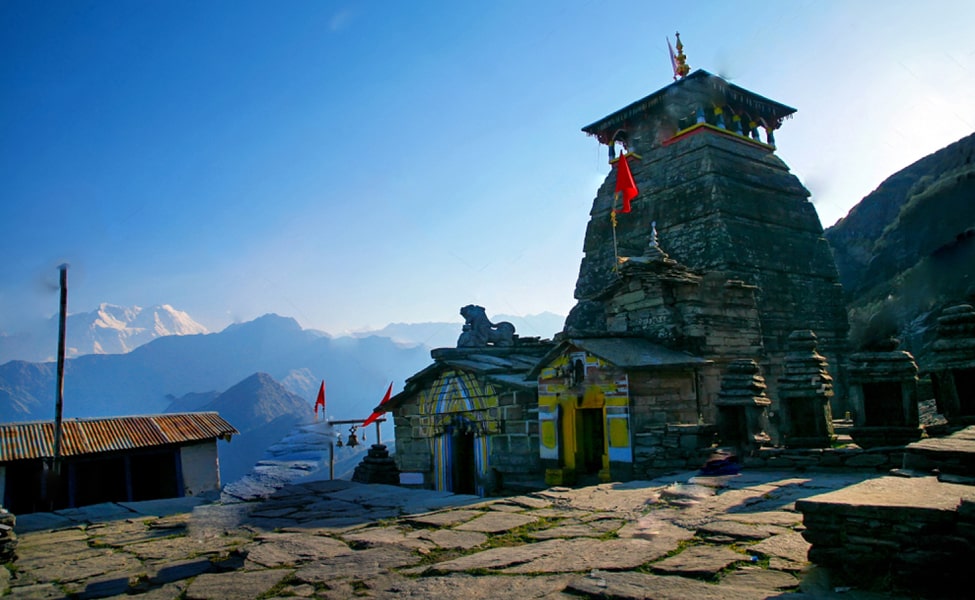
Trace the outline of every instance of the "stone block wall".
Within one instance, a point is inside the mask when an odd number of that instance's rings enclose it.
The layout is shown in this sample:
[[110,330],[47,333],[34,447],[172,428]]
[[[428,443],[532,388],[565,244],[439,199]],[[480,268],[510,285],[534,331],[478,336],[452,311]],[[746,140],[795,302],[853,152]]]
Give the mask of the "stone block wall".
[[884,473],[902,466],[906,448],[902,446],[879,447],[864,449],[854,446],[835,448],[799,448],[791,449],[779,447],[771,448],[761,448],[750,455],[743,457],[742,461],[745,468],[759,468],[800,470],[811,469],[840,469],[863,470],[869,472]]
[[528,392],[508,393],[499,396],[500,417],[502,425],[498,433],[492,436],[491,447],[490,465],[500,479],[498,483],[501,488],[506,484],[538,480],[542,471],[539,454],[539,439],[538,410],[535,394]]
[[908,478],[881,477],[833,492],[796,501],[796,509],[803,513],[804,537],[811,545],[808,556],[811,561],[834,570],[839,577],[862,588],[905,590],[928,597],[966,597],[971,567],[971,557],[975,555],[975,487],[938,482],[935,477]]
[[696,383],[693,370],[676,370],[672,372],[634,372],[629,375],[630,413],[631,430],[638,433],[650,428],[663,426],[669,423],[698,424],[700,418],[696,390]]
[[[528,391],[499,393],[498,406],[485,409],[465,412],[465,417],[482,425],[479,435],[490,436],[489,468],[499,479],[496,485],[503,486],[505,482],[516,483],[538,480],[542,471],[538,449],[539,442],[538,409],[534,394]],[[425,487],[433,487],[434,456],[433,451],[435,438],[443,433],[443,423],[450,420],[450,415],[420,415],[415,402],[408,402],[397,408],[394,415],[395,433],[397,449],[394,458],[400,472],[424,472]]]
[[651,479],[665,472],[699,469],[707,461],[712,452],[711,446],[716,434],[716,427],[708,425],[693,425],[666,424],[650,427],[642,432],[634,434],[634,460],[633,477],[639,479]]

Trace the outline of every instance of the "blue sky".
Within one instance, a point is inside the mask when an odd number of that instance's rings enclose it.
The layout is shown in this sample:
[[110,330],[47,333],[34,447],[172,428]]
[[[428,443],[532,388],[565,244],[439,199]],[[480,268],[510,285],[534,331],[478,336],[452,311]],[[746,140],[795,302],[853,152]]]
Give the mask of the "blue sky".
[[598,185],[609,171],[604,151],[579,128],[671,82],[666,37],[680,30],[689,63],[799,110],[776,135],[779,155],[810,189],[824,226],[831,225],[891,173],[975,130],[975,43],[970,32],[975,6],[970,2],[776,2],[424,1],[156,2],[0,1],[0,333],[57,313],[57,265],[68,262],[71,313],[93,310],[100,302],[128,305],[172,304],[214,330],[270,312],[294,317],[304,326],[337,334],[393,322],[459,320],[459,306],[481,303],[492,314],[566,313],[571,308],[589,210]]

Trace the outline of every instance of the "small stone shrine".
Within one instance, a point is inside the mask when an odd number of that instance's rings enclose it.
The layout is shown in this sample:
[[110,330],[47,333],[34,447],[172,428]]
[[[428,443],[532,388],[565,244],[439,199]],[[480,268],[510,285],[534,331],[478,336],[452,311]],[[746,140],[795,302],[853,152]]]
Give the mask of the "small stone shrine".
[[396,448],[395,458],[402,484],[457,493],[488,495],[495,493],[504,485],[510,487],[528,481],[539,481],[541,470],[538,450],[537,383],[526,378],[527,373],[552,346],[550,341],[519,337],[509,322],[491,323],[483,307],[469,304],[460,310],[465,322],[456,347],[431,350],[432,364],[407,379],[403,391],[390,399],[383,407],[394,416]]
[[783,443],[788,448],[829,448],[834,438],[829,400],[833,395],[832,377],[828,373],[826,359],[817,352],[817,336],[811,330],[798,330],[789,335],[789,352],[786,357],[785,372],[779,383],[780,407],[780,425]]
[[919,425],[917,382],[918,368],[912,355],[905,351],[895,350],[900,342],[895,339],[889,339],[877,342],[865,351],[851,355],[848,369],[850,404],[854,425],[850,433],[853,440],[863,448],[882,446],[904,445],[919,439],[924,431]]
[[767,415],[767,407],[772,403],[766,395],[766,385],[759,366],[753,359],[734,360],[728,367],[722,379],[721,389],[716,400],[717,411],[718,444],[725,447],[733,447],[744,454],[770,443],[770,436],[766,433]]
[[960,304],[945,309],[938,320],[938,337],[933,346],[933,356],[931,368],[932,380],[938,409],[952,426],[963,426],[975,424],[975,308],[970,304]]

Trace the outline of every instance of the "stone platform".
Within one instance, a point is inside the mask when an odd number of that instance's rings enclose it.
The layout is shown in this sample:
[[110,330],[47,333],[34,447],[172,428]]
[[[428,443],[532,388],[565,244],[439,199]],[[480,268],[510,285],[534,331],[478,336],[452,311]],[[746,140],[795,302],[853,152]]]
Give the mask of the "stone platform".
[[[107,505],[17,517],[18,557],[10,570],[0,567],[0,595],[5,587],[11,598],[184,598],[188,600],[293,597],[336,598],[456,598],[466,600],[505,598],[704,598],[741,599],[833,597],[828,571],[809,565],[796,501],[863,482],[864,473],[745,471],[736,475],[703,478],[692,472],[663,479],[572,488],[557,487],[524,495],[490,499],[381,485],[366,485],[343,481],[320,481],[289,485],[260,501],[201,503],[197,500]],[[842,594],[848,600],[882,597],[854,589]]]
[[910,444],[905,448],[904,463],[904,468],[922,471],[931,471],[936,469],[943,475],[948,475],[971,478],[975,483],[975,425],[960,430],[945,437],[924,439]]
[[796,501],[796,508],[803,514],[805,530],[802,535],[810,544],[809,560],[834,570],[854,581],[885,588],[902,589],[935,597],[968,597],[957,587],[968,579],[975,550],[975,486],[952,482],[971,483],[974,472],[969,470],[975,463],[975,428],[968,428],[948,437],[924,440],[910,444],[905,450],[903,474],[918,476],[874,478],[846,488]]

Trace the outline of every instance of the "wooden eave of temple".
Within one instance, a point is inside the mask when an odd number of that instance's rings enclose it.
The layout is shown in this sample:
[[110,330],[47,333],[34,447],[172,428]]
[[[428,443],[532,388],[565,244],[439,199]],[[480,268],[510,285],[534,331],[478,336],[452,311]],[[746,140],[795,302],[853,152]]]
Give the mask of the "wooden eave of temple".
[[600,143],[610,145],[618,140],[628,147],[626,137],[638,123],[642,126],[651,123],[655,140],[663,143],[696,127],[714,127],[713,120],[724,125],[716,128],[735,134],[738,128],[731,122],[737,118],[741,124],[740,136],[745,138],[759,126],[770,132],[780,127],[783,120],[791,117],[796,109],[767,98],[731,83],[702,69],[698,69],[686,76],[642,98],[583,128],[582,131],[597,138]]

